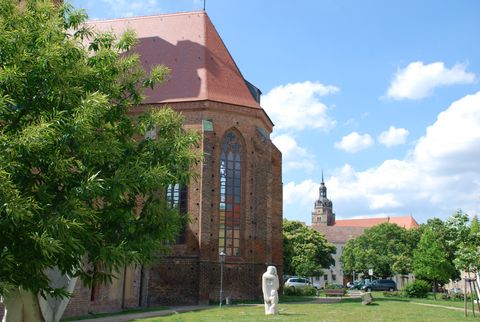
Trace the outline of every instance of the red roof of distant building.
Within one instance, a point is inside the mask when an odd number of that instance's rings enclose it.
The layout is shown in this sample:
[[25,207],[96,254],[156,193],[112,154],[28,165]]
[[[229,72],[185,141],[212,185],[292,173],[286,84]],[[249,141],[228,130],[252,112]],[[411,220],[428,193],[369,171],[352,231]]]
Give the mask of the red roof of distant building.
[[369,228],[382,223],[393,223],[398,225],[401,227],[409,229],[418,227],[419,226],[415,219],[410,215],[409,216],[391,217],[372,218],[354,219],[335,220],[335,224],[334,227],[360,227]]
[[148,69],[153,65],[164,64],[173,70],[170,79],[164,84],[151,91],[146,92],[147,98],[144,103],[162,103],[187,101],[210,100],[260,109],[260,105],[254,98],[246,84],[242,75],[206,13],[202,12],[193,12],[97,21],[89,22],[99,31],[113,31],[120,34],[128,29],[134,29],[140,42],[134,50],[140,54],[143,66]]

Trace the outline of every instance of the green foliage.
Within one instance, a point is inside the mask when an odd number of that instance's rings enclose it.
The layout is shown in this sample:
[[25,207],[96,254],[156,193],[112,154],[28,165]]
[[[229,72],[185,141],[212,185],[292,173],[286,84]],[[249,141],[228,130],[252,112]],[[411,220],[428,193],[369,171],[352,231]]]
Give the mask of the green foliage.
[[317,289],[315,287],[311,286],[306,286],[305,288],[301,289],[301,292],[303,296],[316,296],[317,294]]
[[292,287],[284,287],[283,290],[283,295],[291,296],[298,295],[299,295],[297,291],[299,291],[296,288]]
[[317,290],[315,287],[311,286],[306,286],[305,288],[285,287],[283,289],[283,295],[292,296],[316,296],[317,294]]
[[477,216],[478,215],[474,215],[474,216],[471,221],[470,228],[470,232],[473,234],[480,233],[480,225],[479,220]]
[[[131,31],[118,38],[112,34],[95,33],[84,26],[85,12],[72,10],[69,4],[57,9],[50,1],[30,0],[23,6],[12,0],[0,0],[0,151],[0,232],[0,296],[9,287],[20,287],[36,292],[60,292],[49,288],[45,268],[55,267],[72,276],[79,276],[86,282],[109,280],[120,267],[130,264],[140,264],[150,260],[153,254],[166,249],[165,245],[174,240],[182,224],[177,210],[168,208],[159,192],[172,183],[187,183],[192,175],[190,169],[201,157],[194,149],[199,139],[197,134],[183,130],[183,118],[169,109],[151,110],[135,120],[131,112],[143,99],[143,86],[151,87],[168,76],[168,69],[159,65],[149,75],[144,71],[137,55],[126,52],[136,44],[134,35]],[[146,131],[157,130],[157,140],[140,140]]]
[[285,219],[283,222],[284,260],[284,274],[303,276],[316,276],[323,275],[323,268],[329,268],[334,262],[332,255],[336,251],[334,246],[328,242],[323,235],[297,221],[289,221]]
[[449,261],[447,253],[444,246],[439,238],[439,233],[431,228],[427,228],[424,232],[416,249],[414,252],[413,263],[413,271],[416,277],[422,279],[433,282],[435,286],[437,283],[445,283],[449,280],[453,267],[452,263]]
[[414,298],[426,298],[431,289],[431,284],[426,281],[422,280],[415,280],[415,281],[408,283],[405,287],[404,291],[407,296],[407,297]]
[[370,268],[373,268],[374,274],[385,278],[391,276],[395,273],[400,273],[404,274],[409,271],[411,264],[410,258],[413,251],[413,247],[416,243],[413,239],[413,234],[407,232],[407,230],[395,224],[384,223],[366,230],[363,235],[347,242],[344,248],[341,258],[344,271],[349,273],[354,270],[358,273],[363,273],[367,275]]

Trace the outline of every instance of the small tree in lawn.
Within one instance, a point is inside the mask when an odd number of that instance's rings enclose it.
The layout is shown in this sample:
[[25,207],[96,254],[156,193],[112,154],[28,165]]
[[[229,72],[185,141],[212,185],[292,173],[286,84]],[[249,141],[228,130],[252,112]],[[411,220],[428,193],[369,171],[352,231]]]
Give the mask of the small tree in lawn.
[[334,264],[332,254],[335,253],[335,246],[327,242],[324,236],[318,232],[305,226],[301,222],[295,221],[284,220],[283,225],[284,251],[284,272],[287,274],[305,276],[318,276],[324,273],[322,268],[327,268]]
[[432,283],[434,294],[434,298],[436,299],[435,293],[437,285],[440,281],[442,284],[448,281],[452,270],[452,263],[447,259],[447,254],[441,242],[439,242],[438,237],[432,229],[427,228],[423,233],[418,245],[414,252],[413,261],[413,271],[416,277],[425,280],[431,281]]
[[[175,238],[183,222],[175,209],[168,208],[160,192],[170,184],[187,183],[192,174],[191,166],[201,158],[194,151],[199,136],[182,129],[183,118],[169,109],[153,110],[133,119],[130,112],[142,101],[142,88],[153,86],[167,77],[169,70],[160,66],[147,73],[141,67],[138,55],[128,53],[135,43],[134,33],[128,32],[118,38],[111,34],[95,34],[81,26],[87,15],[68,6],[56,7],[50,1],[34,0],[20,1],[0,0],[0,233],[0,295],[6,298],[7,322],[13,313],[18,320],[43,321],[36,300],[38,294],[64,297],[69,295],[64,289],[52,287],[46,272],[53,269],[70,276],[79,276],[85,283],[108,282],[121,267],[132,264],[143,264]],[[141,140],[147,132],[156,129],[157,140]]]

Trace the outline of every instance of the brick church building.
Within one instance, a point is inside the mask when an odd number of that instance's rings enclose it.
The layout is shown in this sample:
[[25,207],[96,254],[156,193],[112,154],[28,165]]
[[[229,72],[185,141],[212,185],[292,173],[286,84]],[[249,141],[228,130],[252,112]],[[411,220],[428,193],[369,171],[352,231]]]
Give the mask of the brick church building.
[[185,116],[185,128],[196,130],[201,133],[200,149],[204,154],[203,162],[194,169],[200,176],[187,186],[170,186],[165,197],[189,215],[190,221],[169,254],[160,256],[149,267],[126,267],[110,285],[97,285],[89,290],[79,281],[64,316],[76,316],[94,312],[116,311],[126,308],[163,305],[182,305],[203,304],[219,299],[220,281],[219,252],[224,251],[226,255],[223,289],[224,296],[234,299],[252,299],[261,297],[261,276],[269,265],[275,265],[282,277],[282,155],[269,139],[274,125],[260,105],[260,90],[245,80],[206,13],[202,11],[91,22],[94,29],[119,33],[129,29],[135,30],[140,42],[136,49],[145,68],[162,63],[172,69],[172,73],[168,81],[154,90],[146,93],[147,99],[134,113],[140,113],[150,108],[162,108],[167,104]]

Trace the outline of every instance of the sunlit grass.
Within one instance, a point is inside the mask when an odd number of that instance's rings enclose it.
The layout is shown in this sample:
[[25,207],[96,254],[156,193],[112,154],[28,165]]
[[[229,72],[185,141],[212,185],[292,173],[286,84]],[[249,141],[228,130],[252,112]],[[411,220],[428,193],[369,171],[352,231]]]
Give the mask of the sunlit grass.
[[[469,310],[469,317],[465,320],[463,311],[437,307],[424,306],[412,303],[409,299],[399,298],[386,298],[379,294],[374,294],[375,300],[373,304],[366,306],[362,305],[359,299],[345,299],[341,302],[337,303],[325,304],[313,302],[305,303],[280,303],[280,316],[265,316],[263,305],[243,305],[225,306],[221,309],[214,307],[200,311],[184,313],[163,317],[139,320],[143,322],[164,321],[174,321],[178,322],[197,321],[291,321],[322,321],[326,322],[357,321],[436,321],[463,321],[474,320]],[[444,306],[446,301],[436,301],[425,299],[420,301]]]

